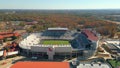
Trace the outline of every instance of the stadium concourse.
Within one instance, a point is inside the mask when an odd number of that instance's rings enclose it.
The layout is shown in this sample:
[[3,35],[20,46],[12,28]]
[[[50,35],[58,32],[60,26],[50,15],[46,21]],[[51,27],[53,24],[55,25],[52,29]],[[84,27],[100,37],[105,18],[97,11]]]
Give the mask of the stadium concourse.
[[[54,58],[58,58],[58,56],[67,57],[67,56],[71,57],[77,54],[78,55],[82,56],[86,56],[88,58],[91,56],[96,49],[98,40],[97,34],[94,32],[93,32],[90,30],[85,29],[80,31],[74,30],[73,31],[68,29],[69,28],[48,28],[48,29],[42,32],[38,33],[32,33],[26,36],[19,44],[19,45],[21,49],[20,50],[20,54],[21,52],[24,56],[25,55],[32,57],[38,57],[36,58],[42,57],[44,57],[42,58],[46,57],[50,60],[53,60]],[[87,54],[83,52],[86,52],[87,50]]]

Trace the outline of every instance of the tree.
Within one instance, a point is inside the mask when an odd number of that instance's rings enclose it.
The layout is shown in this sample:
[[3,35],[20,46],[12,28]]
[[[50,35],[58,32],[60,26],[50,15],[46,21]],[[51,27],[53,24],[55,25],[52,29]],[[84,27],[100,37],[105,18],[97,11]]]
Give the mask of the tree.
[[21,24],[20,22],[18,26],[20,26],[24,27],[25,26],[25,22],[21,22]]
[[15,36],[10,37],[13,39],[11,40],[14,40],[18,38]]

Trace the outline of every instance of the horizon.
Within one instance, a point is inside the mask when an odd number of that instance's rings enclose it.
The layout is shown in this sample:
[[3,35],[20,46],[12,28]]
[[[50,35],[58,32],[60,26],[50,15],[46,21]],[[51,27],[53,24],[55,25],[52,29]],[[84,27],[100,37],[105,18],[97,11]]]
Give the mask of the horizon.
[[118,0],[99,0],[95,1],[91,0],[73,0],[75,1],[71,0],[0,0],[1,1],[0,4],[1,4],[0,9],[36,9],[40,10],[38,9],[47,10],[62,10],[66,9],[67,10],[71,10],[76,9],[74,10],[82,9],[86,9],[84,10],[89,9],[120,9],[120,3],[119,5],[120,1]]
[[70,11],[73,10],[120,10],[120,9],[112,8],[110,9],[0,9],[1,10],[66,10]]

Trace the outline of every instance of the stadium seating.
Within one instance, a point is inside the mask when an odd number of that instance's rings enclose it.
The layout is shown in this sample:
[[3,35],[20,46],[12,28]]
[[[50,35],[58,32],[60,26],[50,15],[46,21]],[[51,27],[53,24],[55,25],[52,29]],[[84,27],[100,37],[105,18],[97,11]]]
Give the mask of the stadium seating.
[[55,37],[60,37],[60,36],[65,34],[67,32],[65,31],[53,31],[45,30],[47,31],[43,32],[42,36],[46,36],[50,37],[48,36]]
[[[30,35],[25,38],[20,44],[20,46],[25,47],[26,48],[28,46],[35,45],[39,43],[40,41],[40,37],[39,39],[40,35],[38,33],[34,33]],[[26,46],[26,47],[24,46],[25,44]]]
[[79,34],[75,39],[71,41],[71,44],[73,48],[76,48],[81,49],[82,47],[82,49],[91,44],[91,43],[87,38],[87,37],[82,34]]

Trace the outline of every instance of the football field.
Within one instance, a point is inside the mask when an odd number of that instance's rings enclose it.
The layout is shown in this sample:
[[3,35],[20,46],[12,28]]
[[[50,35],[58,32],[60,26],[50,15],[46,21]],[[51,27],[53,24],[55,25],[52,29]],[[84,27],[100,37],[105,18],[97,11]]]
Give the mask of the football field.
[[70,44],[69,41],[65,40],[44,40],[43,43],[45,45],[69,45]]

